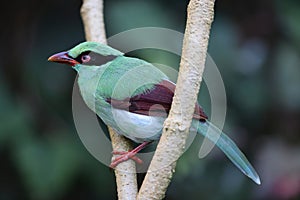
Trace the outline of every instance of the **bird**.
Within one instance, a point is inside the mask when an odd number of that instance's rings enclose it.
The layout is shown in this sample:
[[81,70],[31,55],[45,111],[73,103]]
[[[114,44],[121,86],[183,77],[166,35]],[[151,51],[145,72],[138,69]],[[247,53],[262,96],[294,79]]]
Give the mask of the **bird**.
[[[127,56],[122,52],[105,44],[88,41],[79,44],[69,50],[54,54],[48,58],[48,61],[70,65],[78,74],[78,83],[80,92],[83,99],[87,106],[100,117],[102,121],[113,129],[119,134],[139,144],[135,149],[127,152],[114,152],[112,153],[120,155],[112,161],[110,167],[114,168],[120,163],[132,159],[139,163],[143,162],[135,155],[153,141],[158,141],[162,133],[163,124],[170,110],[176,86],[163,72],[147,61],[137,58]],[[195,128],[198,133],[207,138],[219,147],[238,169],[251,179],[257,184],[261,184],[259,176],[246,157],[232,140],[223,132],[209,121],[207,116],[200,105],[196,103],[191,127]],[[207,134],[208,127],[212,129],[212,133]]]

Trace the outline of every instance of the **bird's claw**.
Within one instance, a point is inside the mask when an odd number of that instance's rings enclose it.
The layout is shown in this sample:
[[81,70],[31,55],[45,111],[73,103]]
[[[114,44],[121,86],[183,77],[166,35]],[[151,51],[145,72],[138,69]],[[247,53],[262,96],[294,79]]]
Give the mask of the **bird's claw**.
[[113,168],[114,168],[119,164],[130,159],[131,159],[138,163],[138,164],[142,164],[144,162],[141,159],[136,156],[136,152],[130,151],[113,151],[112,154],[116,155],[120,155],[120,156],[116,158],[111,162],[110,167]]

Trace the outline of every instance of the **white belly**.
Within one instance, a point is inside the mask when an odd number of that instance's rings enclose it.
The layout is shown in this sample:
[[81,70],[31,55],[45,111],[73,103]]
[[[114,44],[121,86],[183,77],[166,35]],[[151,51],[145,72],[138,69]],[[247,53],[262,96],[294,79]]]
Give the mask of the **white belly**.
[[114,129],[115,129],[121,134],[137,142],[140,142],[152,140],[157,140],[160,136],[162,131],[163,125],[165,118],[161,117],[147,116],[139,114],[131,113],[127,111],[118,109],[112,109],[113,116],[115,123]]

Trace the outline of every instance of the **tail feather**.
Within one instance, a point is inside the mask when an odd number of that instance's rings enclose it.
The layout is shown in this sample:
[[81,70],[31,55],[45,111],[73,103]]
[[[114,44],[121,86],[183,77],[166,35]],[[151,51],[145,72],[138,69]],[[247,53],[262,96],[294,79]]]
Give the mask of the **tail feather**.
[[247,176],[251,179],[256,183],[260,185],[261,184],[260,179],[257,173],[250,163],[249,162],[246,157],[240,150],[237,146],[228,136],[215,126],[211,123],[207,121],[207,122],[204,123],[199,121],[197,129],[199,133],[206,137],[220,148],[225,154],[235,165],[237,167]]

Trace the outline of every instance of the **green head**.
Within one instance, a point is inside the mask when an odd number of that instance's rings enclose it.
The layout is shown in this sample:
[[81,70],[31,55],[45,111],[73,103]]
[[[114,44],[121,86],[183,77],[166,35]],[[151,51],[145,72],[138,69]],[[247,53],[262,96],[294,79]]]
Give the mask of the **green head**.
[[113,60],[117,57],[123,55],[123,53],[104,44],[102,44],[94,42],[83,42],[69,50],[70,51],[66,51],[55,54],[48,58],[48,61],[56,62],[70,65],[71,66],[76,68],[77,66],[84,65],[100,66],[107,63],[108,62]]

